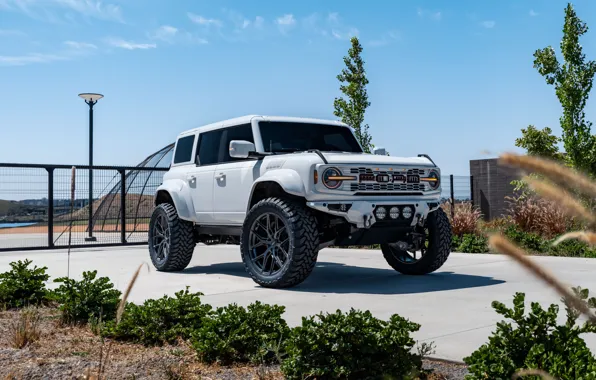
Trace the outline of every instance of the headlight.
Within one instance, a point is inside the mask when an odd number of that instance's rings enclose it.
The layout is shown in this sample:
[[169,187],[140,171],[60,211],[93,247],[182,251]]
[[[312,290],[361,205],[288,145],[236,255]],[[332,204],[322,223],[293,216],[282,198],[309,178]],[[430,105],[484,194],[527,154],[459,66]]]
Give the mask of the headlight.
[[322,182],[327,188],[332,189],[336,189],[340,187],[343,181],[351,180],[355,180],[358,178],[354,176],[344,176],[339,169],[335,168],[327,168],[323,173],[322,178]]
[[435,190],[439,188],[440,184],[440,177],[437,172],[436,170],[431,170],[428,176],[423,178],[421,178],[421,181],[427,182],[432,190]]

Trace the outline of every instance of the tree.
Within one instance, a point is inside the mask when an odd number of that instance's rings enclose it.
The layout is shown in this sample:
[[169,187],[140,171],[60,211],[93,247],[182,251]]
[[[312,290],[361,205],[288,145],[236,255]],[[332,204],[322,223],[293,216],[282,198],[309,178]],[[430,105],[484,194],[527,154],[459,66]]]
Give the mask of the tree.
[[[555,87],[556,94],[563,109],[563,114],[560,119],[562,134],[561,138],[566,153],[565,159],[569,165],[576,169],[593,175],[596,174],[596,136],[591,134],[591,127],[592,123],[586,120],[584,109],[591,90],[596,72],[596,61],[587,61],[578,39],[588,31],[587,25],[578,18],[573,7],[569,2],[565,10],[565,19],[560,47],[564,61],[562,65],[558,62],[553,48],[549,46],[534,52],[534,66],[545,79],[547,84]],[[537,135],[532,131],[523,135],[519,146],[530,146],[530,140]],[[546,141],[553,141],[549,136]],[[548,146],[546,151],[553,151]]]
[[541,130],[536,129],[532,124],[526,129],[522,129],[522,137],[516,139],[515,144],[518,147],[526,149],[527,154],[542,157],[559,161],[563,159],[562,155],[559,151],[557,144],[560,140],[560,138],[552,134],[552,130],[548,127]]
[[369,124],[363,124],[365,111],[370,104],[367,93],[366,86],[369,82],[365,75],[364,62],[361,57],[362,47],[357,37],[351,37],[351,47],[348,52],[348,55],[344,57],[345,67],[337,77],[340,82],[345,84],[340,85],[341,92],[348,97],[348,101],[342,98],[335,98],[334,103],[334,115],[340,118],[345,123],[354,129],[356,137],[365,151],[370,154],[372,146],[371,141],[372,137],[368,134]]

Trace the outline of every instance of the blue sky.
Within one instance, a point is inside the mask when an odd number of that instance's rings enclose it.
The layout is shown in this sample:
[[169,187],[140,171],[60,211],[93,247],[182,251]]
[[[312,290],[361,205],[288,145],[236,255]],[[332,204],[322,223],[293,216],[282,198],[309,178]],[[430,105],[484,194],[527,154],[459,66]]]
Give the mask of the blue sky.
[[[106,96],[95,107],[95,164],[132,165],[175,139],[178,132],[207,123],[248,113],[333,118],[333,99],[340,94],[336,75],[341,71],[351,35],[357,35],[363,43],[371,105],[365,116],[375,143],[385,147],[394,155],[430,154],[447,174],[468,175],[469,160],[514,149],[514,140],[529,123],[541,128],[549,125],[558,135],[560,107],[553,91],[532,66],[534,50],[551,45],[558,51],[566,2],[557,0],[431,1],[305,1],[77,0],[0,0],[0,162],[87,164],[87,106],[76,95],[81,92],[100,92]],[[596,1],[584,0],[573,3],[581,19],[596,29]],[[581,41],[588,59],[596,59],[596,30],[591,30]],[[596,104],[593,99],[588,102],[587,117],[596,121]]]

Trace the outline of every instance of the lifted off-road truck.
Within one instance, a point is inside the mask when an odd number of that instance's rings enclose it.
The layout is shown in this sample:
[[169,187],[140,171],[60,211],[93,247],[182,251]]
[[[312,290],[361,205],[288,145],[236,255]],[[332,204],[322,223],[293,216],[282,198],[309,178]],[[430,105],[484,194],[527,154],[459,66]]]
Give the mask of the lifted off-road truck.
[[246,116],[208,125],[181,133],[177,138],[170,168],[155,195],[155,208],[151,217],[148,239],[150,258],[158,271],[181,271],[188,265],[197,244],[238,244],[246,271],[260,286],[280,288],[295,286],[305,280],[315,267],[319,250],[331,245],[340,247],[379,244],[387,263],[398,272],[409,275],[427,274],[440,268],[450,255],[451,229],[447,216],[440,207],[441,171],[427,155],[405,158],[388,156],[381,148],[372,154],[365,154],[350,127],[337,121],[286,117]]

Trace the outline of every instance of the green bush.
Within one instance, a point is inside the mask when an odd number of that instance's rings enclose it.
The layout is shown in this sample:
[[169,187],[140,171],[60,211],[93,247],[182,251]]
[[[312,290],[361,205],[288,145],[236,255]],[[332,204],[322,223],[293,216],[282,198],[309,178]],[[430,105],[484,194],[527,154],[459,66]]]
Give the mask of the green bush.
[[192,332],[200,327],[205,316],[211,312],[211,306],[201,302],[202,293],[190,293],[187,286],[185,290],[175,293],[175,297],[165,296],[159,299],[148,299],[142,304],[127,303],[122,318],[117,326],[114,320],[106,322],[102,330],[104,336],[120,340],[141,343],[145,345],[161,345],[165,343],[175,344],[178,338],[189,339]]
[[48,291],[46,288],[46,283],[50,277],[46,273],[47,267],[38,268],[37,266],[30,268],[31,260],[26,259],[25,261],[10,262],[11,270],[0,274],[0,306],[5,309],[16,308],[21,308],[27,306],[33,306],[43,304],[48,301]]
[[209,363],[217,362],[221,364],[227,364],[244,362],[261,363],[265,362],[270,363],[280,357],[282,342],[288,337],[290,330],[282,316],[285,310],[283,306],[263,304],[257,301],[246,308],[233,304],[218,309],[204,320],[202,326],[193,334],[192,342],[200,360]]
[[121,292],[115,288],[107,277],[101,277],[96,279],[97,270],[83,273],[82,280],[78,281],[65,277],[55,279],[54,282],[62,284],[52,292],[52,298],[60,304],[61,316],[61,321],[66,324],[81,323],[86,323],[90,320],[95,320],[99,319],[106,320],[114,319],[116,315],[116,311],[120,300]]
[[340,311],[303,318],[301,326],[294,328],[286,345],[287,357],[282,364],[281,368],[287,379],[320,378],[336,378],[351,379],[380,378],[385,377],[403,379],[415,377],[421,369],[421,356],[410,352],[415,343],[409,334],[418,330],[420,326],[397,315],[393,315],[388,322],[376,318],[368,311],[357,311],[352,309],[345,314]]
[[555,256],[580,257],[596,258],[596,251],[587,244],[581,241],[577,240],[567,240],[562,242],[556,246],[552,246],[551,241],[549,243],[548,254]]
[[549,248],[549,240],[542,238],[539,234],[535,233],[524,232],[514,225],[510,225],[505,229],[504,234],[510,240],[523,248],[536,253],[542,253],[546,252]]
[[454,251],[459,251],[460,246],[462,242],[462,238],[460,236],[456,235],[452,235],[451,250]]
[[472,253],[485,253],[489,252],[488,241],[487,237],[483,235],[465,234],[461,239],[459,246],[457,248],[457,252]]
[[[582,325],[575,325],[580,313],[567,305],[567,319],[565,325],[557,325],[558,305],[552,304],[546,311],[536,302],[531,303],[531,312],[525,316],[525,294],[516,292],[513,302],[513,308],[507,308],[503,303],[494,301],[491,306],[500,314],[513,321],[514,325],[505,321],[499,322],[495,331],[488,342],[464,359],[470,374],[465,379],[511,379],[513,374],[520,369],[541,369],[560,380],[583,379],[596,379],[596,360],[579,334],[596,332],[596,326],[587,322]],[[575,288],[576,293],[586,300],[588,296],[588,289]],[[596,307],[596,299],[592,298],[588,301],[591,307]]]

